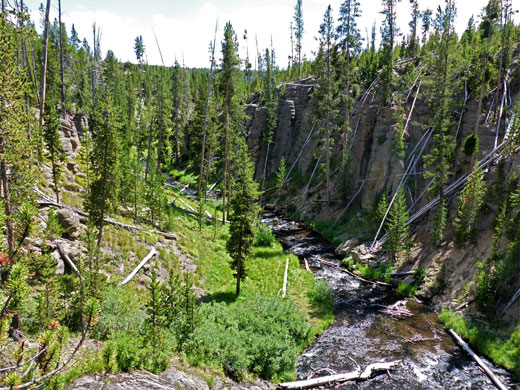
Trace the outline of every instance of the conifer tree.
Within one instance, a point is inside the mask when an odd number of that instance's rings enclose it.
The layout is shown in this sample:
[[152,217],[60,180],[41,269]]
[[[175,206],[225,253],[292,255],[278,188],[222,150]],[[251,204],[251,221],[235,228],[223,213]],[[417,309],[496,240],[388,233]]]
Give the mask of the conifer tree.
[[107,92],[104,92],[98,100],[96,109],[93,113],[92,118],[93,126],[96,130],[93,149],[91,156],[92,175],[90,192],[86,200],[86,208],[90,214],[90,218],[98,230],[97,246],[100,246],[103,235],[104,218],[108,215],[110,209],[114,207],[117,195],[118,171],[117,167],[119,158],[118,126],[119,120],[112,98]]
[[345,120],[342,141],[341,179],[340,183],[343,196],[347,195],[350,189],[351,163],[352,156],[348,148],[349,140],[349,135],[351,131],[350,120],[350,114],[353,108],[354,98],[351,90],[353,86],[353,78],[351,70],[353,57],[358,54],[361,48],[362,39],[357,24],[357,19],[361,14],[359,0],[345,0],[342,4],[340,10],[339,25],[336,30],[339,41],[344,53],[345,68],[345,72],[339,72],[343,78],[342,82],[344,90],[345,112]]
[[388,202],[387,197],[385,192],[383,192],[377,205],[375,213],[376,219],[377,222],[382,221],[385,215],[388,208]]
[[277,102],[276,87],[274,80],[274,72],[272,64],[270,52],[267,48],[265,52],[266,72],[264,79],[264,84],[263,101],[266,107],[265,114],[265,123],[263,139],[263,143],[266,148],[266,152],[264,162],[264,166],[262,178],[262,191],[265,182],[268,169],[269,155],[271,145],[273,142],[273,133],[277,127],[277,110],[278,106]]
[[184,138],[184,128],[188,118],[187,114],[188,110],[188,103],[190,92],[188,83],[189,75],[186,70],[181,67],[177,61],[175,61],[172,77],[172,97],[173,95],[172,104],[173,112],[172,119],[174,130],[174,148],[175,164],[178,168],[180,162],[181,154],[181,144]]
[[381,78],[383,87],[383,100],[384,104],[389,104],[391,100],[391,89],[393,81],[394,53],[395,41],[399,33],[399,28],[397,27],[396,16],[396,5],[401,0],[382,0],[383,6],[383,11],[381,12],[384,16],[383,26],[381,30],[383,49],[382,53],[383,65],[383,69],[381,74]]
[[[232,26],[229,21],[224,28],[224,39],[221,46],[222,57],[219,84],[219,90],[223,100],[225,137],[224,142],[224,167],[223,190],[222,194],[223,202],[223,222],[227,213],[229,217],[229,204],[231,200],[231,191],[232,187],[231,172],[231,146],[235,141],[237,129],[240,125],[240,109],[238,99],[238,86],[239,67],[241,62],[238,53],[238,42]],[[226,200],[228,205],[226,209]]]
[[259,194],[257,187],[257,183],[253,181],[254,167],[250,160],[245,143],[242,141],[236,157],[241,163],[235,165],[233,188],[233,195],[231,199],[231,208],[229,232],[230,236],[226,244],[226,248],[232,259],[231,267],[236,271],[236,295],[240,295],[240,282],[245,277],[246,273],[245,261],[250,253],[254,240],[254,234],[258,216],[259,208],[257,202]]
[[484,201],[484,199],[486,192],[486,185],[482,170],[475,165],[474,168],[468,179],[464,188],[459,197],[459,203],[456,217],[453,226],[457,229],[455,242],[460,245],[471,238],[472,229],[479,210]]
[[285,164],[285,159],[282,155],[282,158],[280,162],[280,165],[276,174],[276,187],[278,194],[279,198],[281,195],[285,180],[287,173],[286,162]]
[[24,92],[26,88],[25,79],[17,66],[16,51],[16,30],[8,25],[4,20],[0,20],[0,159],[0,185],[2,189],[4,222],[6,230],[7,252],[12,263],[16,248],[15,238],[16,228],[15,217],[17,213],[17,208],[23,203],[33,198],[31,188],[33,181],[31,144],[27,134],[27,118],[24,108]]
[[332,142],[332,136],[335,126],[333,120],[337,115],[338,111],[337,90],[337,85],[335,81],[335,70],[332,63],[335,46],[333,41],[334,37],[332,11],[330,5],[325,12],[323,22],[320,27],[320,48],[315,63],[315,69],[317,76],[317,83],[321,86],[313,91],[314,112],[314,116],[318,121],[318,125],[324,137],[324,148],[326,171],[326,193],[327,201],[330,202],[331,198],[331,179],[330,158]]
[[294,21],[294,36],[296,40],[296,45],[295,45],[298,61],[298,78],[301,78],[301,72],[302,62],[301,64],[302,56],[301,58],[302,50],[302,42],[304,30],[303,10],[302,5],[302,0],[297,0],[295,6],[293,19]]
[[387,221],[387,227],[388,237],[386,243],[385,243],[393,262],[397,261],[397,253],[398,253],[409,248],[409,226],[407,222],[409,217],[406,205],[406,200],[403,188],[401,187],[396,197],[389,214],[389,217]]
[[421,15],[419,8],[418,0],[409,0],[412,8],[411,21],[409,22],[410,32],[410,38],[408,48],[408,53],[412,58],[415,57],[418,45],[417,40],[417,33],[419,20]]

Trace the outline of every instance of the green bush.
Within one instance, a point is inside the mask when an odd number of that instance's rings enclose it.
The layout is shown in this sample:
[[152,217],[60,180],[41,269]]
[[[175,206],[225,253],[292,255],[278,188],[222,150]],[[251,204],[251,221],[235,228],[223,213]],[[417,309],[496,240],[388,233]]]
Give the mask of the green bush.
[[270,247],[274,244],[275,240],[275,238],[271,230],[267,225],[260,223],[258,226],[255,236],[255,246],[266,247]]
[[142,340],[140,336],[133,333],[131,334],[125,331],[114,333],[113,338],[115,345],[116,360],[118,368],[122,371],[127,372],[134,370],[140,367],[140,356],[142,352]]
[[273,378],[292,377],[296,359],[301,349],[310,336],[310,328],[303,317],[294,306],[277,297],[269,298],[259,294],[244,294],[233,304],[214,303],[202,305],[200,314],[202,318],[201,326],[197,327],[187,351],[193,363],[204,363],[215,362],[221,364],[227,374],[241,379],[246,369],[263,378]]
[[399,283],[397,290],[397,292],[406,297],[412,297],[416,295],[417,291],[417,290],[413,285],[406,283]]
[[307,294],[311,302],[316,305],[325,307],[329,309],[333,307],[333,293],[331,288],[326,282],[322,280],[317,280],[314,284],[311,291]]
[[126,286],[121,287],[109,287],[106,291],[105,297],[101,305],[101,312],[98,321],[94,326],[91,332],[91,336],[96,339],[105,340],[109,337],[111,333],[123,331],[128,332],[137,333],[143,323],[146,314],[140,308],[140,303],[131,289]]
[[425,281],[427,276],[427,272],[425,268],[420,266],[414,271],[413,277],[414,275],[415,285],[417,286],[421,286]]

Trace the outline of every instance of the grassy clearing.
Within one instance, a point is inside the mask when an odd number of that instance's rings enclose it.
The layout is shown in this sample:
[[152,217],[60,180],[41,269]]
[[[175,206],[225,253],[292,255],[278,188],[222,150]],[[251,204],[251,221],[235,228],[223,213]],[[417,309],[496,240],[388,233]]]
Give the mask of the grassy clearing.
[[[486,328],[481,324],[468,319],[462,315],[444,309],[439,316],[440,321],[463,337],[481,353],[488,357],[495,363],[513,372],[513,379],[518,382],[520,379],[520,324],[512,331],[506,332],[498,326]],[[516,389],[520,389],[519,385]]]

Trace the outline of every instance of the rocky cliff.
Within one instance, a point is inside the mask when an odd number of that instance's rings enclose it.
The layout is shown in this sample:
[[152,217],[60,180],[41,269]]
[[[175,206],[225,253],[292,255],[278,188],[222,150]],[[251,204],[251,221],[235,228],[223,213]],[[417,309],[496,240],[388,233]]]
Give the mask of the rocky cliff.
[[[356,96],[356,108],[351,119],[352,180],[354,188],[349,198],[341,200],[338,188],[338,182],[341,142],[338,135],[332,154],[334,189],[332,202],[326,206],[324,167],[318,167],[312,179],[312,173],[321,154],[321,136],[313,126],[312,90],[316,87],[311,79],[293,84],[285,84],[279,89],[278,126],[274,133],[267,164],[267,177],[273,177],[283,156],[289,169],[296,161],[284,199],[285,205],[301,219],[333,221],[351,200],[351,208],[365,215],[374,208],[375,202],[383,192],[389,197],[394,194],[406,170],[410,170],[404,184],[408,207],[413,214],[433,198],[426,190],[429,182],[422,177],[425,170],[423,157],[431,150],[432,139],[427,128],[433,117],[424,93],[420,89],[420,83],[416,83],[403,94],[407,98],[403,103],[404,112],[406,156],[399,159],[394,151],[394,140],[398,124],[396,118],[397,104],[383,105],[381,101],[381,87],[377,84]],[[449,198],[448,227],[445,241],[439,249],[432,246],[431,232],[434,212],[428,213],[413,224],[414,245],[410,258],[398,265],[403,270],[414,270],[421,266],[428,270],[428,280],[422,294],[441,306],[455,307],[462,301],[472,301],[470,290],[474,287],[477,263],[490,255],[492,234],[499,205],[490,201],[480,214],[474,230],[474,240],[462,248],[456,248],[453,243],[455,231],[451,225],[456,215],[458,197],[456,193]],[[482,112],[477,114],[478,101],[470,99],[463,106],[464,94],[462,90],[459,109],[452,114],[456,128],[450,132],[456,137],[457,146],[455,155],[452,182],[470,170],[470,160],[461,150],[466,137],[474,132],[476,117],[480,114],[480,124],[478,128],[479,148],[475,160],[480,160],[491,152],[497,144],[503,141],[509,122],[503,118],[499,124],[493,118],[491,106],[492,94],[484,101]],[[267,148],[263,141],[265,107],[251,104],[247,109],[251,117],[248,144],[256,166],[256,178],[262,178]],[[520,172],[520,157],[514,153],[502,161],[498,170],[499,154],[485,170],[486,186],[492,191],[499,181],[503,182]],[[509,110],[506,117],[511,118],[511,109],[517,96],[518,86],[512,81]],[[505,314],[519,318],[520,303],[518,300]],[[518,277],[511,287],[511,296],[520,285]],[[360,238],[347,234],[337,239]],[[418,162],[412,164],[414,157]]]

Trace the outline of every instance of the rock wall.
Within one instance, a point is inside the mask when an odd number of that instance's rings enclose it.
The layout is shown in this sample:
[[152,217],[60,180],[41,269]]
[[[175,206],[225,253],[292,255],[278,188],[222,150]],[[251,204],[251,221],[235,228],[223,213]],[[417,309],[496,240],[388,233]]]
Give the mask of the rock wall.
[[[409,162],[408,156],[424,135],[431,120],[432,113],[422,94],[418,96],[405,133],[406,159],[395,157],[394,148],[395,129],[397,125],[395,117],[396,106],[382,106],[380,92],[377,86],[366,97],[363,103],[358,106],[351,119],[351,124],[353,139],[351,146],[355,187],[359,187],[362,181],[366,181],[363,191],[357,199],[363,209],[372,209],[375,199],[384,191],[389,196],[395,191]],[[274,133],[267,163],[267,177],[274,175],[283,156],[289,168],[296,159],[312,128],[312,100],[311,96],[314,86],[302,84],[286,84],[280,92],[278,110],[278,126]],[[266,152],[266,146],[263,140],[265,117],[265,108],[257,104],[250,104],[246,110],[250,117],[249,126],[248,146],[256,167],[256,178],[260,179],[263,174]],[[318,148],[322,137],[315,128],[312,138],[301,154],[296,167],[304,175],[312,170],[319,153]],[[494,148],[496,123],[490,120],[487,124],[480,125],[478,131],[480,146],[477,156],[478,160]],[[457,142],[460,147],[468,135],[473,133],[478,102],[470,101],[462,117]],[[419,159],[407,183],[406,190],[409,197],[417,198],[427,185],[420,173],[424,171],[423,160]],[[456,176],[470,169],[468,159],[459,151],[455,163]],[[337,167],[340,156],[341,139],[337,139],[332,154],[332,160],[336,160],[336,180],[338,171]],[[414,89],[404,104],[406,120],[413,105],[416,89]],[[324,198],[324,185],[314,191],[318,198]],[[499,140],[503,139],[505,132],[505,123],[501,122]],[[456,127],[460,118],[460,113],[455,113],[453,117]],[[428,153],[432,143],[431,138],[423,153]],[[488,112],[484,112],[480,115],[483,122]],[[425,203],[425,199],[418,202],[417,207]]]

